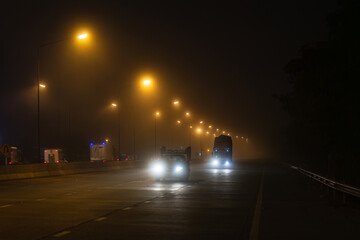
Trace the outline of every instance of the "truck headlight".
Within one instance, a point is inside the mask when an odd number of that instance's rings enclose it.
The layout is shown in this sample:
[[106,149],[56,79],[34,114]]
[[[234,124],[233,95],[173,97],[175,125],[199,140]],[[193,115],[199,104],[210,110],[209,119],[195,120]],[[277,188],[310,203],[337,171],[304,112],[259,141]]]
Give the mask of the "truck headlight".
[[230,162],[228,161],[226,161],[225,164],[225,166],[230,166]]
[[156,175],[160,175],[164,173],[165,171],[165,165],[162,163],[160,162],[156,162],[158,163],[154,163],[151,168],[152,173]]
[[217,159],[213,159],[215,160],[212,160],[212,165],[214,166],[218,166],[219,165],[219,161]]
[[183,168],[182,166],[176,166],[175,169],[176,174],[177,173],[182,172]]

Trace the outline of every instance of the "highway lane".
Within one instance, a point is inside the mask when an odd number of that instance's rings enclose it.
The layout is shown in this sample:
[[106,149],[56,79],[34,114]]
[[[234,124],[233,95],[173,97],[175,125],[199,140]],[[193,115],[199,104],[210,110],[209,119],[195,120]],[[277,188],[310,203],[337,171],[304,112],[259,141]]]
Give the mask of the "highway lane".
[[329,240],[341,236],[350,239],[358,234],[359,212],[353,209],[343,208],[335,208],[328,203],[311,184],[293,170],[278,165],[266,164],[238,164],[233,170],[219,170],[209,169],[202,165],[193,166],[190,182],[169,181],[165,182],[155,182],[144,169],[129,169],[116,171],[4,182],[0,183],[0,239],[184,239],[318,239],[327,236]]

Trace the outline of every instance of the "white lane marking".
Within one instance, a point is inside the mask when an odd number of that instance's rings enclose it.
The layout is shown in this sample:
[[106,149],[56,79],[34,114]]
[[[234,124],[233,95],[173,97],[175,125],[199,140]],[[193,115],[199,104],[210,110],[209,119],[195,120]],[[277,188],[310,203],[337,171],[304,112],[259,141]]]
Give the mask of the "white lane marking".
[[60,232],[58,233],[53,235],[53,237],[61,237],[65,235],[70,233],[72,231],[62,231],[64,232]]
[[254,215],[251,228],[249,240],[258,240],[259,236],[259,229],[261,213],[262,199],[263,190],[264,178],[264,170],[263,170],[261,182],[258,194]]
[[127,208],[123,208],[123,210],[129,210],[133,208],[130,207],[125,207]]
[[9,207],[14,205],[11,204],[6,204],[8,205],[4,205],[0,206],[0,208],[4,208]]
[[102,221],[108,218],[104,217],[101,217],[94,220],[95,221]]

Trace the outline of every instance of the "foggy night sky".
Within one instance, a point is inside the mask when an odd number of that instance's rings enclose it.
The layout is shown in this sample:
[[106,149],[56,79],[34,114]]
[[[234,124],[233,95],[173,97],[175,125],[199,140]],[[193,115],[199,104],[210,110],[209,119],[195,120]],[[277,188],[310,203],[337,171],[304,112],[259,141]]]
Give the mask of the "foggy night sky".
[[[116,139],[116,113],[108,106],[120,96],[121,111],[122,151],[131,153],[133,131],[135,127],[136,147],[151,151],[153,138],[153,112],[158,109],[163,113],[159,123],[159,142],[169,145],[187,141],[182,131],[175,128],[173,122],[188,109],[194,114],[194,121],[202,120],[235,134],[247,136],[251,140],[253,157],[275,153],[281,146],[282,137],[281,132],[286,125],[286,115],[272,95],[290,90],[283,69],[286,63],[296,57],[301,47],[306,44],[327,39],[328,29],[326,18],[328,14],[336,10],[336,1],[284,1],[248,1],[231,2],[211,1],[194,3],[179,1],[118,1],[49,1],[13,4],[2,7],[1,66],[0,144],[7,142],[15,146],[19,146],[29,153],[36,147],[36,85],[35,76],[37,47],[43,43],[74,36],[81,28],[89,29],[91,38],[86,46],[77,46],[72,40],[40,49],[40,79],[49,86],[41,95],[42,146],[67,146],[70,132],[71,145],[85,149],[93,138],[109,136]],[[156,82],[156,92],[144,94],[133,83],[146,73],[151,74]],[[173,97],[182,99],[182,109],[174,110],[170,105]]]

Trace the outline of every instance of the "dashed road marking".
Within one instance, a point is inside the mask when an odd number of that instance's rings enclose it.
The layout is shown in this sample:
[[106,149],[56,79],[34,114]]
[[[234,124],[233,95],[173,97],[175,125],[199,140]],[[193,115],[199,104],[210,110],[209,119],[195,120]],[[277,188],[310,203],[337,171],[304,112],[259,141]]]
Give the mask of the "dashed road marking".
[[130,207],[125,207],[127,208],[123,208],[123,210],[129,210],[133,208]]
[[4,208],[8,207],[13,206],[12,204],[8,204],[6,205],[1,205],[0,208]]
[[64,232],[60,232],[58,233],[53,235],[53,237],[61,237],[70,233],[72,232],[70,231],[62,231]]
[[95,221],[102,221],[108,218],[104,217],[101,217],[94,220]]
[[258,194],[258,196],[254,213],[254,215],[251,228],[249,240],[258,240],[259,236],[259,229],[261,212],[262,202],[263,187],[264,181],[264,172],[263,170],[261,182]]

